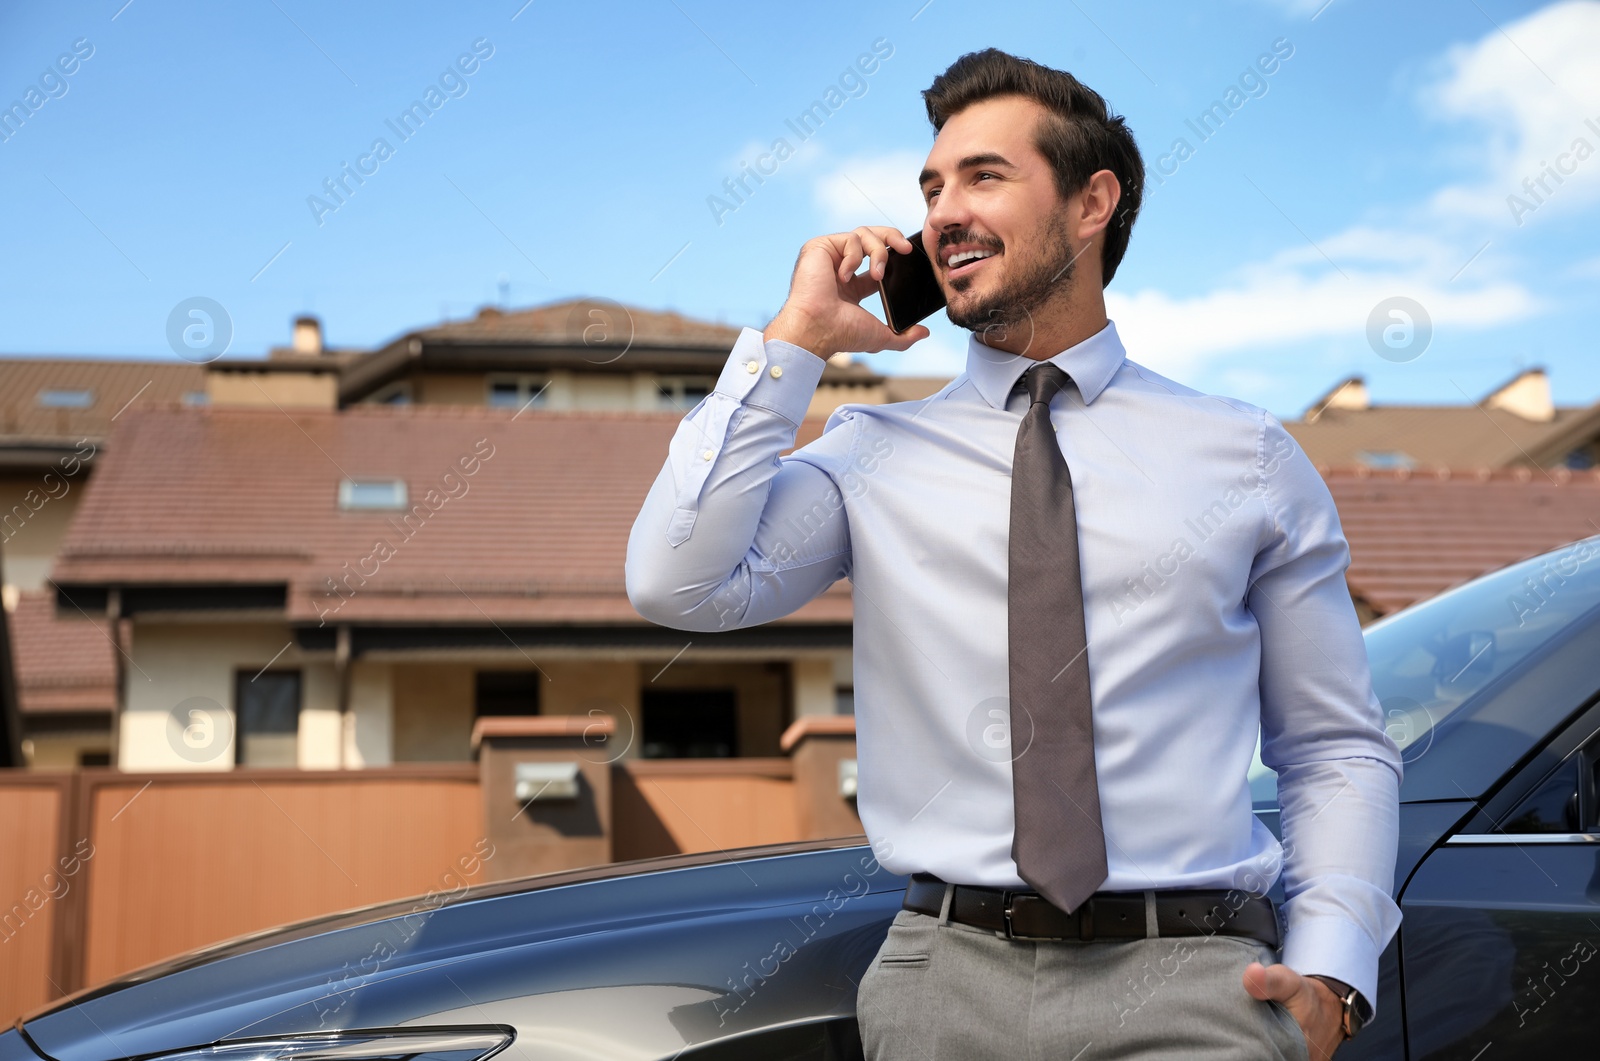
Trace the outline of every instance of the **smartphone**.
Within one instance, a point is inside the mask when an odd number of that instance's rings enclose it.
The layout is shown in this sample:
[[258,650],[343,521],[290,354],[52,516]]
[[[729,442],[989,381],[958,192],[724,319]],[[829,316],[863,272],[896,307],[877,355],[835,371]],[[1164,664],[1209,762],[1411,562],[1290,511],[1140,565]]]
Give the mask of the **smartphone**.
[[887,324],[895,334],[901,334],[947,304],[945,295],[936,278],[934,267],[922,244],[922,231],[918,230],[906,237],[912,245],[911,253],[903,254],[890,247],[879,288]]

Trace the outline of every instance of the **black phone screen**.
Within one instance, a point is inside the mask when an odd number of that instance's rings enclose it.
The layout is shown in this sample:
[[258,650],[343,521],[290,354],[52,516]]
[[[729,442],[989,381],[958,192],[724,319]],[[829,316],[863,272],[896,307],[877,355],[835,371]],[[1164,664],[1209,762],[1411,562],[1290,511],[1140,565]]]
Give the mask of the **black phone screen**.
[[946,305],[944,293],[936,278],[933,265],[922,245],[922,234],[920,230],[907,236],[913,248],[911,253],[903,254],[889,248],[880,290],[886,321],[893,332],[900,334]]

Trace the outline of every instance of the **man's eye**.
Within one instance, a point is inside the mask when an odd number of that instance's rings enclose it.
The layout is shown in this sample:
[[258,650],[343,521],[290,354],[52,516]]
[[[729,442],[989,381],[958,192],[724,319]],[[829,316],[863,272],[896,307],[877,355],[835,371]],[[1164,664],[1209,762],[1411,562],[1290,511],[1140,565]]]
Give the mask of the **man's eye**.
[[925,202],[931,201],[938,193],[939,189],[933,189],[925,194]]

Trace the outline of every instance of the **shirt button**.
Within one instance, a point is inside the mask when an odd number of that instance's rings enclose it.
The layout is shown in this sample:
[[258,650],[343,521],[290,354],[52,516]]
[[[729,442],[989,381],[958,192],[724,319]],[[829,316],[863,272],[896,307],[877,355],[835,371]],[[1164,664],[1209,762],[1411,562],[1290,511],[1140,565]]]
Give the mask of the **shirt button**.
[[702,457],[706,460],[710,460],[713,459],[714,454],[712,450],[705,450]]
[[771,377],[776,378],[780,377],[782,373],[782,367],[779,365],[772,365],[769,370]]
[[751,360],[747,362],[746,367],[747,371],[752,374],[757,373],[759,369],[759,363],[755,360]]

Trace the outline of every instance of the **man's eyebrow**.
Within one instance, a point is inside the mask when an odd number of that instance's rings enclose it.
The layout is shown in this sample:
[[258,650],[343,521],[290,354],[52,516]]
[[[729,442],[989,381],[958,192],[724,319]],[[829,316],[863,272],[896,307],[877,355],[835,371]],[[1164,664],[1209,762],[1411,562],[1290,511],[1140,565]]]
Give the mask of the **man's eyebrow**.
[[[961,159],[956,166],[957,171],[965,170],[983,166],[1004,166],[1010,168],[1015,168],[1011,162],[998,153],[992,152],[988,152],[966,156]],[[936,171],[926,168],[919,174],[918,183],[920,188],[937,175]]]

